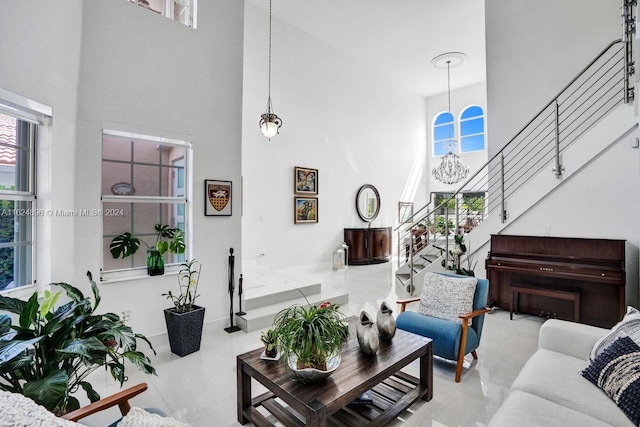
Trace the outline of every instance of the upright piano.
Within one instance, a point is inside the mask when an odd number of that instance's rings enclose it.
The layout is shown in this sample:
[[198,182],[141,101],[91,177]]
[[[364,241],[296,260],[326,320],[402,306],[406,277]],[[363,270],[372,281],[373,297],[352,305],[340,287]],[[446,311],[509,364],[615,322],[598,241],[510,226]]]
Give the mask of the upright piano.
[[[625,240],[501,235],[491,235],[491,247],[485,265],[490,285],[490,303],[508,310],[512,299],[512,285],[524,285],[530,287],[577,290],[580,295],[580,322],[597,326],[609,328],[621,319],[625,312]],[[519,312],[573,320],[573,307],[569,301],[538,295],[521,294],[519,298]]]

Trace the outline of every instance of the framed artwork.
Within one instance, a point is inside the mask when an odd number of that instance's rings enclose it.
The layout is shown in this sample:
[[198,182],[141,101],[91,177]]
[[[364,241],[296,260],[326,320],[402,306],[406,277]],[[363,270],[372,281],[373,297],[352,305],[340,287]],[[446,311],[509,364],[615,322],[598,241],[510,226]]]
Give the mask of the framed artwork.
[[294,193],[298,195],[318,195],[318,170],[316,169],[300,167],[296,166],[294,169]]
[[405,223],[409,221],[409,220],[413,215],[413,203],[411,202],[399,202],[398,213],[399,223]]
[[294,224],[303,223],[318,223],[318,197],[294,197]]
[[232,216],[232,181],[210,180],[205,180],[205,216]]

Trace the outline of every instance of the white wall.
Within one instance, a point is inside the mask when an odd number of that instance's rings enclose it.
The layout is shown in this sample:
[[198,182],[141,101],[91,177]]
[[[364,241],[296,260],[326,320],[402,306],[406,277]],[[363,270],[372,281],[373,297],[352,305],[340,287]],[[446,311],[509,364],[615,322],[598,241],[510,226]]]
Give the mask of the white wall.
[[[125,1],[79,1],[60,0],[48,2],[2,1],[0,16],[3,40],[0,46],[0,86],[53,107],[54,209],[100,209],[101,131],[104,121],[145,129],[152,133],[190,135],[194,146],[193,235],[192,256],[203,262],[199,303],[207,308],[206,322],[228,319],[227,268],[228,249],[232,247],[241,254],[240,227],[240,195],[241,159],[243,2],[232,0],[199,3],[197,31]],[[97,279],[101,263],[101,218],[54,218],[52,246],[53,280],[72,283],[89,292],[85,272],[90,269]],[[119,313],[127,308],[132,311],[131,325],[138,332],[151,335],[165,331],[162,309],[171,305],[161,294],[177,286],[176,276],[156,276],[141,280],[102,284],[102,310]],[[232,180],[234,187],[233,217],[204,217],[204,182],[206,178]],[[239,258],[236,272],[242,270]]]
[[[533,2],[522,0],[508,1],[486,0],[487,92],[488,114],[488,126],[491,138],[490,156],[496,152],[544,106],[608,44],[621,36],[620,1],[588,0],[579,4],[566,0]],[[640,241],[640,229],[637,218],[640,207],[636,190],[640,183],[639,150],[630,147],[631,138],[637,135],[637,131],[619,141],[606,152],[548,196],[529,212],[509,225],[502,233],[543,236],[548,225],[552,236],[627,239],[627,303],[638,306],[638,256]]]
[[[81,29],[83,2],[79,0],[56,0],[45,2],[7,0],[0,3],[0,26],[2,34],[0,45],[0,57],[2,61],[0,68],[0,87],[13,93],[51,107],[54,117],[51,136],[52,150],[43,154],[42,160],[48,159],[55,174],[48,180],[52,209],[71,209],[75,204],[75,162],[77,97],[81,43]],[[51,259],[45,270],[39,270],[40,281],[73,281],[74,249],[75,222],[72,218],[57,217],[51,219],[51,228],[46,230],[46,246],[51,245],[51,252],[42,255]],[[45,236],[44,230],[40,230],[40,235]]]
[[621,37],[620,0],[587,0],[579,2],[568,0],[541,0],[537,1],[521,0],[485,0],[488,121],[491,140],[489,151],[490,157],[498,151],[601,51],[612,41]]
[[[395,226],[399,201],[414,201],[418,207],[426,203],[426,100],[380,76],[370,69],[321,42],[274,17],[273,21],[272,90],[273,109],[283,120],[281,133],[269,141],[260,134],[258,122],[266,107],[267,93],[268,14],[248,3],[245,8],[245,33],[243,131],[243,148],[244,212],[242,224],[243,257],[274,269],[329,262],[335,246],[343,240],[343,227],[366,226],[356,214],[355,197],[360,186],[368,183],[378,187],[381,199],[381,211],[373,226]],[[319,224],[295,224],[293,220],[293,166],[317,168],[319,172]]]

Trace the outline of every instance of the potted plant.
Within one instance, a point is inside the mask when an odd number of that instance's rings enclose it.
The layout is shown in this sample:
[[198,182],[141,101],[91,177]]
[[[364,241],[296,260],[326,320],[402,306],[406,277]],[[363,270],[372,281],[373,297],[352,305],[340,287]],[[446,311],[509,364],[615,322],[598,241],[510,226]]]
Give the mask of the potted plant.
[[88,375],[100,367],[108,369],[113,377],[121,386],[126,380],[125,361],[131,362],[144,372],[155,374],[155,370],[146,355],[137,349],[138,339],[143,340],[154,350],[145,336],[134,333],[115,313],[95,314],[100,301],[98,287],[87,272],[93,293],[93,302],[78,289],[66,283],[52,283],[63,289],[70,301],[54,309],[62,291],[55,293],[45,291],[41,302],[36,292],[26,301],[0,295],[0,310],[17,316],[17,322],[13,324],[10,315],[0,315],[0,389],[24,395],[58,415],[80,408],[79,400],[71,394],[83,389],[93,403],[101,398],[87,380]]
[[275,318],[273,328],[278,338],[279,348],[286,360],[288,365],[299,379],[310,381],[322,380],[337,368],[340,362],[340,354],[343,342],[348,336],[348,330],[343,322],[344,316],[337,305],[326,302],[321,304],[304,306],[296,304],[279,312]]
[[173,302],[174,307],[163,310],[168,333],[171,351],[180,356],[184,356],[199,350],[200,346],[204,320],[205,308],[194,304],[199,295],[197,291],[201,268],[201,264],[194,259],[181,264],[182,268],[178,274],[179,294],[174,294],[170,291],[162,295]]
[[269,358],[276,358],[278,353],[277,344],[277,335],[275,329],[269,329],[266,331],[262,332],[260,338],[261,342],[265,345],[265,356]]
[[167,225],[159,224],[155,224],[154,229],[156,233],[155,245],[151,246],[144,241],[134,236],[130,233],[126,232],[113,238],[110,244],[110,251],[114,259],[121,257],[123,259],[136,253],[140,246],[140,242],[144,243],[147,247],[147,273],[151,276],[164,274],[164,254],[168,251],[177,254],[182,254],[185,250],[184,233],[178,228],[173,228]]

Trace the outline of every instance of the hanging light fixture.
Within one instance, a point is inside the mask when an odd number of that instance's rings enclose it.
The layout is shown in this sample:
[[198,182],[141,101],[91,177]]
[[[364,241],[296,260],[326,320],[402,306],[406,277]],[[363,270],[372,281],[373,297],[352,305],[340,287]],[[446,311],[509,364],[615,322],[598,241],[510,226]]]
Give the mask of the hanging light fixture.
[[270,93],[271,81],[271,39],[272,35],[271,26],[272,19],[271,4],[271,0],[269,0],[269,33],[268,56],[268,99],[266,112],[262,114],[259,123],[262,134],[270,140],[274,136],[279,133],[279,130],[282,124],[282,120],[272,111],[272,105]]
[[[442,158],[439,166],[433,168],[432,172],[434,179],[448,185],[456,184],[466,178],[469,172],[469,167],[463,164],[460,160],[459,156],[452,151],[455,150],[457,143],[451,134],[452,126],[449,127],[448,152]],[[448,96],[448,111],[451,115],[451,99],[450,76],[450,69],[459,65],[463,62],[466,57],[465,53],[457,52],[449,52],[436,57],[431,61],[434,67],[441,69],[447,68],[447,80],[448,86],[447,90]]]

